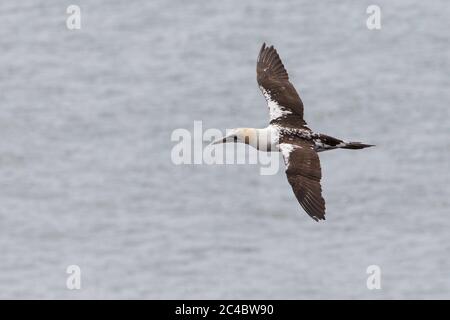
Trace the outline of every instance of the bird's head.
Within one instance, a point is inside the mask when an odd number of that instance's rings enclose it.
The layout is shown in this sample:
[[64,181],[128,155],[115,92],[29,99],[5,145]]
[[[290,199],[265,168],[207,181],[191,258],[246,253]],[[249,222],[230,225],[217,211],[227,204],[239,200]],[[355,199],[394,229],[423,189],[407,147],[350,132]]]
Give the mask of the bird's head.
[[239,142],[248,144],[250,139],[251,138],[253,133],[251,129],[249,128],[237,128],[230,130],[225,137],[219,139],[212,142],[212,144],[229,143],[227,142],[237,143]]

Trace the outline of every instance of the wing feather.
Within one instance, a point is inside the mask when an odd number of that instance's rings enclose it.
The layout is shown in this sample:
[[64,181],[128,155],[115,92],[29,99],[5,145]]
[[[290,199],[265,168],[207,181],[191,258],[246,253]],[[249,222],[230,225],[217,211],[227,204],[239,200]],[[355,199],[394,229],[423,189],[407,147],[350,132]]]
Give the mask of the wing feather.
[[321,170],[320,161],[317,153],[314,149],[312,142],[304,140],[297,140],[286,143],[281,143],[280,146],[287,167],[286,172],[288,180],[298,201],[305,211],[316,221],[325,220],[325,202],[322,196],[322,190],[320,182],[321,178]]
[[288,74],[274,46],[266,47],[265,42],[260,51],[257,61],[257,82],[268,104],[269,108],[271,123],[283,121],[288,123],[292,126],[301,126],[306,124],[303,118],[303,104],[294,86],[290,83]]

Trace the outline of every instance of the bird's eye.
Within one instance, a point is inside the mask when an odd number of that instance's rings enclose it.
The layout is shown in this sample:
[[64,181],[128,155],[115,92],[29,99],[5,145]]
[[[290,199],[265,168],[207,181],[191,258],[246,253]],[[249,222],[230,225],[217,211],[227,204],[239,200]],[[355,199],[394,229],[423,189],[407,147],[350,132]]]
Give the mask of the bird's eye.
[[237,142],[238,138],[237,136],[234,136],[234,142]]

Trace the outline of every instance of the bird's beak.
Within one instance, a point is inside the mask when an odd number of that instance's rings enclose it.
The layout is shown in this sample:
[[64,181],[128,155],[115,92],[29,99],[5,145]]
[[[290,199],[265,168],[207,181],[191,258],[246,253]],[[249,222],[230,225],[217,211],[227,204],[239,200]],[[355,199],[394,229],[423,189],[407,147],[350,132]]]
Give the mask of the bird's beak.
[[218,139],[214,141],[209,145],[214,145],[224,143],[228,142],[227,141],[227,137],[225,137],[223,138]]

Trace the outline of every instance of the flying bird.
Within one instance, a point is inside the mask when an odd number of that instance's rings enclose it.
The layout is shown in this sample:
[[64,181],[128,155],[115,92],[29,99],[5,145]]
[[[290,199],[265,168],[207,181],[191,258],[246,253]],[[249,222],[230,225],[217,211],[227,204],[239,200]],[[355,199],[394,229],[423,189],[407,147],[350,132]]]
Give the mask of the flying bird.
[[265,42],[260,49],[256,68],[258,85],[267,102],[270,118],[269,126],[263,129],[249,128],[239,128],[233,129],[224,137],[213,142],[213,144],[230,142],[247,144],[259,150],[270,152],[274,151],[282,153],[286,167],[287,178],[298,201],[305,211],[316,221],[325,220],[325,202],[322,196],[322,190],[320,182],[322,177],[321,168],[318,152],[336,149],[361,149],[373,146],[359,142],[349,142],[323,134],[313,132],[307,125],[303,117],[304,109],[302,101],[296,90],[289,80],[288,74],[274,46],[267,47]]

